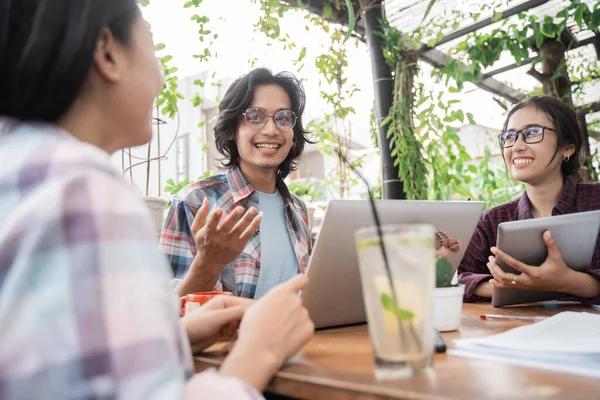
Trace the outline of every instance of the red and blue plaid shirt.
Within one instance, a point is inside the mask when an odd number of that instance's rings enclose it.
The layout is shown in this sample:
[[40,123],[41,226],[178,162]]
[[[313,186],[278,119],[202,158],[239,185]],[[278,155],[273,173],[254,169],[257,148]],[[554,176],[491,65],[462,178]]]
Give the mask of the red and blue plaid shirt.
[[[483,214],[478,224],[458,269],[459,277],[459,283],[465,284],[465,301],[469,302],[478,301],[488,301],[489,299],[479,297],[473,294],[475,288],[479,283],[493,279],[487,267],[488,257],[492,255],[490,248],[496,245],[498,225],[503,222],[509,221],[529,219],[533,218],[530,200],[525,192],[520,198],[493,208]],[[585,184],[575,183],[571,178],[567,178],[557,201],[552,210],[552,215],[560,215],[587,211],[600,210],[600,184]],[[594,253],[587,272],[595,278],[600,280],[600,240],[598,240]],[[585,303],[598,302],[600,299],[584,299],[579,300]]]
[[52,125],[20,123],[0,117],[0,264],[0,399],[262,399],[261,395],[241,380],[220,375],[214,370],[194,375],[192,355],[188,338],[180,323],[177,299],[172,289],[170,268],[158,250],[146,207],[111,162],[107,154]]
[[[198,250],[191,229],[192,222],[204,199],[208,198],[212,210],[219,208],[224,209],[224,216],[229,215],[238,205],[247,209],[258,206],[258,195],[239,168],[234,166],[225,173],[190,184],[174,196],[160,239],[160,249],[167,256],[177,280],[181,280],[187,273]],[[214,290],[231,292],[239,296],[253,298],[258,280],[261,256],[260,230],[257,230],[238,257],[224,268]],[[291,242],[298,262],[300,272],[304,273],[307,267],[311,251],[310,233],[306,206],[299,198],[290,193],[283,181],[278,178],[277,187],[284,200],[286,223]]]

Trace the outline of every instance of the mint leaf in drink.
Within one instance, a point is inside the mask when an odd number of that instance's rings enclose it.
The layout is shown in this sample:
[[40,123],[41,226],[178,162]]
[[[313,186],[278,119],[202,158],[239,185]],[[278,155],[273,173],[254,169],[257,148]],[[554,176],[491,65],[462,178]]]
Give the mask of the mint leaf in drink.
[[382,304],[385,310],[389,310],[389,311],[393,310],[394,306],[394,302],[392,296],[386,293],[382,293],[380,297],[381,301]]
[[414,313],[408,310],[398,308],[400,307],[395,306],[393,311],[399,321],[411,321],[414,317]]
[[414,317],[414,313],[408,310],[402,309],[395,304],[393,299],[391,295],[386,293],[382,293],[380,297],[381,302],[385,310],[390,311],[394,314],[399,321],[411,321]]

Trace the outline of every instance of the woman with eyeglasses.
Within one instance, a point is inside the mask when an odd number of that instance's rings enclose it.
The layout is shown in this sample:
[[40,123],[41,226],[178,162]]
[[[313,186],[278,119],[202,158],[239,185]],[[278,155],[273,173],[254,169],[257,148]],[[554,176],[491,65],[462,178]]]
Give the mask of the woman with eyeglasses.
[[[483,214],[459,267],[459,282],[465,285],[465,301],[488,301],[492,296],[492,287],[513,288],[561,292],[571,294],[584,303],[594,303],[600,301],[600,240],[598,243],[587,272],[576,272],[566,265],[549,231],[544,232],[543,239],[548,249],[548,257],[541,266],[531,266],[514,259],[495,247],[497,228],[501,222],[545,217],[600,209],[600,184],[587,184],[577,183],[580,164],[579,156],[583,139],[578,126],[576,114],[572,108],[559,100],[548,96],[534,96],[515,106],[509,113],[499,140],[506,166],[512,177],[526,185],[526,191],[520,198],[493,208]],[[518,274],[505,272],[495,263],[498,258],[519,272]]]
[[[0,273],[0,399],[262,399],[261,392],[275,371],[311,337],[314,327],[297,294],[308,282],[303,274],[279,286],[259,301],[231,296],[217,297],[180,319],[169,266],[157,248],[147,209],[109,159],[116,150],[145,144],[152,138],[151,117],[154,102],[163,82],[151,34],[135,0],[1,0],[0,5]],[[200,352],[216,342],[238,337],[218,371],[213,369],[194,375],[192,353]],[[287,142],[278,135],[273,141]]]
[[188,185],[175,195],[160,240],[162,252],[169,258],[180,294],[215,290],[231,292],[238,296],[258,299],[276,285],[305,271],[311,251],[311,243],[306,206],[299,198],[290,193],[283,180],[296,168],[305,145],[309,140],[302,124],[302,115],[305,105],[305,95],[301,84],[291,73],[272,74],[268,69],[258,68],[234,81],[226,93],[219,107],[219,115],[214,130],[216,148],[224,157],[222,164],[226,172]]

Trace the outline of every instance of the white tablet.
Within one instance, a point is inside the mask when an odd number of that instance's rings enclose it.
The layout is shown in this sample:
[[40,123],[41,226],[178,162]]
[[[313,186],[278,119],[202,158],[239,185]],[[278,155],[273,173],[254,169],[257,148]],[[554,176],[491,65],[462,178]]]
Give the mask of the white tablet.
[[[542,235],[546,230],[550,230],[565,262],[570,268],[579,271],[587,270],[596,246],[600,225],[600,211],[591,211],[550,217],[506,222],[498,224],[497,247],[514,258],[529,265],[540,266],[547,257],[547,249],[543,240]],[[500,289],[493,287],[492,305],[497,307],[501,306],[551,300],[569,296],[568,294],[560,293],[507,288]],[[519,274],[518,272],[498,260],[498,266],[507,272]]]

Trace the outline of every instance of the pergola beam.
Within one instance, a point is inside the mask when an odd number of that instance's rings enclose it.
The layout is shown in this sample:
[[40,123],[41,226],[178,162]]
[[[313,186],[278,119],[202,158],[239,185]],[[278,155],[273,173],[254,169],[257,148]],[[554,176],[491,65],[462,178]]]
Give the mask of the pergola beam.
[[[518,103],[524,99],[526,95],[524,95],[513,88],[491,77],[481,74],[478,82],[472,82],[477,86],[491,93],[502,97],[514,104]],[[418,51],[420,59],[430,64],[436,68],[441,69],[452,62],[458,61],[437,49],[422,49]],[[459,67],[467,72],[468,68],[464,63],[459,63]]]
[[520,63],[515,63],[484,73],[483,75],[487,77],[491,77],[517,68],[531,63],[537,59],[537,57],[532,57]]
[[[482,74],[478,82],[474,82],[475,85],[489,92],[502,97],[514,104],[519,102],[525,98],[525,96],[513,88],[495,79]],[[439,69],[443,68],[450,63],[457,60],[436,49],[430,49],[422,42],[418,52],[420,59],[426,62],[434,67]],[[322,11],[323,0],[304,0],[303,3],[306,9],[319,15],[322,15]],[[347,25],[347,15],[340,15],[335,18],[335,22]],[[297,5],[297,0],[281,0],[292,5]],[[460,67],[466,70],[468,67],[461,63]],[[361,40],[366,42],[366,37],[362,35]],[[355,10],[361,9],[355,3]],[[364,24],[362,30],[364,33]]]
[[588,114],[600,112],[600,101],[596,101],[598,102],[593,102],[583,106],[579,107],[577,109],[585,114]]
[[481,29],[501,20],[503,20],[520,13],[547,3],[550,0],[530,0],[502,12],[502,18],[494,21],[493,16],[479,21],[469,26],[450,33],[436,43],[434,47],[436,47],[469,34]]

